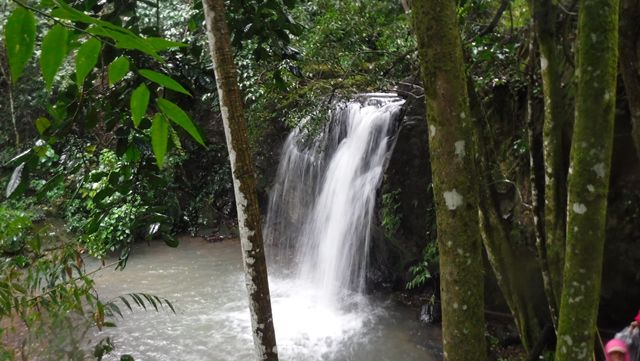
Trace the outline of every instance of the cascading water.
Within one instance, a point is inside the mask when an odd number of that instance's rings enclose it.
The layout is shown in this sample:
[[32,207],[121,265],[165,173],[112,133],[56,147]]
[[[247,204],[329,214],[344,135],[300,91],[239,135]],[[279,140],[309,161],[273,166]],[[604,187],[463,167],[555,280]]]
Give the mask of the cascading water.
[[[295,130],[285,144],[271,200],[265,232],[268,242],[271,299],[280,361],[434,361],[429,340],[438,340],[438,335],[418,324],[414,311],[375,296],[362,295],[375,194],[380,181],[395,119],[403,101],[391,95],[368,94],[356,101],[340,105],[333,111],[330,123],[318,137],[309,140],[303,128]],[[95,337],[111,336],[117,340],[119,353],[131,353],[136,360],[183,361],[215,360],[226,361],[249,361],[255,359],[239,243],[232,241],[211,244],[193,240],[182,242],[178,249],[169,249],[160,245],[145,246],[137,245],[129,266],[123,271],[97,277],[102,295],[114,296],[142,291],[166,297],[173,302],[178,314],[134,312],[117,321],[118,328],[105,329]],[[104,360],[120,360],[115,354]]]
[[[368,245],[377,189],[381,181],[390,136],[404,101],[394,95],[382,94],[367,94],[356,100],[336,107],[327,126],[316,139],[309,140],[304,125],[295,130],[286,141],[271,196],[264,233],[268,246],[271,274],[279,277],[287,271],[291,289],[285,295],[280,292],[277,281],[273,297],[275,322],[278,339],[282,339],[282,329],[307,318],[309,314],[320,315],[318,319],[303,321],[302,323],[315,322],[307,328],[327,327],[328,332],[315,335],[322,342],[328,338],[340,341],[341,337],[347,338],[375,316],[362,295],[365,279]],[[291,311],[302,306],[300,314]],[[303,326],[295,332],[306,333]]]

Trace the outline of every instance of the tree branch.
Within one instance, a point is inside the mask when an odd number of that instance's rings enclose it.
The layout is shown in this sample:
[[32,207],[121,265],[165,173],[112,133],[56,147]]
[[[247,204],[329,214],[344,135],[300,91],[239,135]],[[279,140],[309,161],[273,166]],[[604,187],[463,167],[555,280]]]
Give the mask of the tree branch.
[[481,37],[486,35],[494,31],[498,24],[500,19],[504,12],[508,7],[511,1],[512,0],[503,0],[498,9],[492,20],[477,36],[477,37]]

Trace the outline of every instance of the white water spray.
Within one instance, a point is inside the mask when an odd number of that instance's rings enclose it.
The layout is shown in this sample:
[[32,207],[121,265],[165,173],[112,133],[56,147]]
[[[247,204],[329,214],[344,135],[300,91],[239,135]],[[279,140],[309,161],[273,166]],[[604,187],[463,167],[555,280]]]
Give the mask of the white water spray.
[[271,273],[278,280],[272,284],[289,286],[273,290],[274,318],[280,348],[288,338],[288,330],[293,328],[297,334],[303,334],[309,341],[313,340],[339,342],[352,336],[375,315],[367,306],[366,298],[361,295],[364,288],[370,236],[377,189],[380,185],[391,134],[404,101],[395,96],[384,94],[368,94],[355,101],[338,105],[331,115],[331,119],[320,135],[310,140],[303,124],[291,134],[285,143],[271,196],[264,234],[268,245]]

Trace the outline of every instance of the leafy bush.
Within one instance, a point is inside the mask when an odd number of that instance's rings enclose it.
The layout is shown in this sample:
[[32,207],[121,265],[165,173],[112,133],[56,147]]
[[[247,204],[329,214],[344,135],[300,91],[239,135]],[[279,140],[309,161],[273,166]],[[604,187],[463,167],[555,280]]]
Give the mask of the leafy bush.
[[385,236],[388,238],[394,238],[401,225],[402,215],[399,210],[400,204],[399,199],[400,189],[393,191],[384,193],[382,196],[382,225],[384,229]]
[[437,245],[435,242],[431,242],[424,248],[423,253],[422,261],[410,268],[410,271],[413,275],[413,279],[407,283],[406,288],[409,289],[413,289],[423,285],[437,272],[438,266],[438,254]]
[[31,218],[29,213],[25,211],[17,209],[10,209],[5,205],[0,205],[0,253],[15,253],[21,250],[25,245],[28,234],[32,226]]

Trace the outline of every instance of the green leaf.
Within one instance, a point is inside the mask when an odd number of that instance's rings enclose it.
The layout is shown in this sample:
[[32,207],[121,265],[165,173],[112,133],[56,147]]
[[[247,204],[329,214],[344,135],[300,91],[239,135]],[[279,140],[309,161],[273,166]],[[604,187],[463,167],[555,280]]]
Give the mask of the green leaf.
[[50,179],[37,191],[36,196],[37,199],[40,200],[44,198],[47,192],[48,192],[58,185],[64,181],[64,173],[59,173]]
[[129,71],[130,62],[126,56],[120,56],[111,63],[108,68],[108,77],[110,86],[121,80]]
[[131,114],[134,125],[137,128],[139,125],[141,120],[146,113],[149,101],[150,94],[149,90],[145,84],[140,84],[132,93],[130,100]]
[[179,246],[179,240],[173,236],[169,234],[163,233],[165,244],[170,247],[175,248]]
[[100,25],[95,25],[89,28],[87,31],[92,34],[107,37],[113,39],[117,48],[124,49],[133,49],[138,50],[153,57],[155,59],[161,62],[165,62],[163,58],[159,56],[153,46],[144,39],[125,29],[117,27],[114,29],[112,24],[100,22]]
[[164,159],[167,149],[169,129],[169,124],[162,114],[158,113],[154,117],[152,122],[151,133],[152,149],[157,162],[159,168],[162,168],[164,163]]
[[113,39],[116,43],[116,47],[124,49],[136,49],[151,56],[160,62],[164,62],[163,58],[158,55],[151,44],[145,41],[145,40],[129,30],[102,20],[94,18],[72,7],[61,0],[53,0],[59,7],[50,12],[52,16],[59,18],[71,20],[75,22],[80,22],[93,25],[86,30],[91,34],[103,36]]
[[101,48],[101,42],[94,38],[90,38],[79,48],[75,59],[76,69],[76,81],[79,88],[82,88],[86,77],[96,65]]
[[183,47],[187,47],[187,44],[180,42],[171,41],[163,38],[155,37],[150,37],[142,40],[146,42],[156,51],[161,51],[173,48]]
[[5,41],[8,61],[11,77],[14,85],[22,74],[27,62],[31,58],[34,48],[36,33],[36,25],[34,16],[31,12],[21,7],[17,7],[8,19],[5,28]]
[[40,65],[47,89],[51,90],[52,85],[55,75],[62,64],[68,52],[68,30],[64,27],[56,23],[48,32],[43,39],[41,47]]
[[41,135],[51,126],[51,122],[46,118],[45,117],[41,117],[35,120],[35,126],[39,134]]
[[140,69],[139,72],[142,76],[164,87],[187,95],[191,95],[185,88],[176,81],[170,77],[166,75],[147,69]]
[[166,99],[162,98],[157,98],[157,104],[159,108],[168,118],[188,132],[197,142],[204,146],[204,141],[201,135],[189,116],[179,106],[172,102]]

